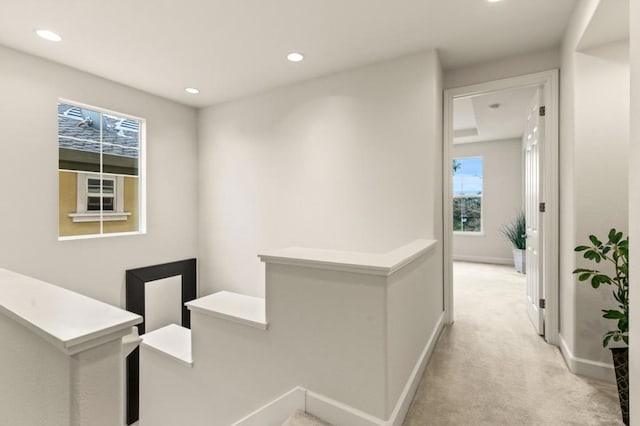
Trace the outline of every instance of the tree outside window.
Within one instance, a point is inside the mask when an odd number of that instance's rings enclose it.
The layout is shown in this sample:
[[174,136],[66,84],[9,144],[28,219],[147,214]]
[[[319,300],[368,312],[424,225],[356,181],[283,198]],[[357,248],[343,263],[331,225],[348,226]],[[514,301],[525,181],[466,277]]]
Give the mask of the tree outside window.
[[452,164],[453,178],[453,228],[454,232],[462,232],[477,233],[482,232],[483,172],[483,161],[482,157],[474,157],[472,158],[462,158],[454,159]]

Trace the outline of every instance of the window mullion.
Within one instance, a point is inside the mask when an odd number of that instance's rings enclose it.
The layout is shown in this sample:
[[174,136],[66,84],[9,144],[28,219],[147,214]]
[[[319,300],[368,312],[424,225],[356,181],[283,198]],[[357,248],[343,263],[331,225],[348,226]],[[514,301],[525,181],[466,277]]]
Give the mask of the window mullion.
[[104,234],[104,218],[103,213],[104,209],[103,190],[103,173],[104,169],[103,162],[104,157],[103,140],[103,115],[104,114],[100,113],[100,171],[99,182],[100,218],[100,235]]

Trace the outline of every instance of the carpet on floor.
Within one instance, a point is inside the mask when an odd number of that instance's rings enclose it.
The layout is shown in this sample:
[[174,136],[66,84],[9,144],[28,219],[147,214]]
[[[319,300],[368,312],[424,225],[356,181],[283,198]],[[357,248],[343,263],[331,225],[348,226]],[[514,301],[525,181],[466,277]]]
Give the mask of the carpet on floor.
[[488,425],[587,426],[622,425],[615,384],[606,383],[574,375],[568,369],[558,348],[548,344],[535,332],[526,312],[526,276],[514,272],[514,267],[456,262],[454,266],[454,283],[455,323],[443,330],[405,421],[404,426]]

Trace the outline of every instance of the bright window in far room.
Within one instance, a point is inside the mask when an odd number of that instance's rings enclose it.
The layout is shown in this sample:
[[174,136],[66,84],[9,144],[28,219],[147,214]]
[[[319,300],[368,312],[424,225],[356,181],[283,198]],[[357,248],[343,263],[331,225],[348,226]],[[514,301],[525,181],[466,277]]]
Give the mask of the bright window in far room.
[[474,157],[472,158],[458,158],[453,160],[453,231],[464,233],[482,233],[483,191],[483,161],[482,157]]
[[144,153],[144,120],[126,115],[68,101],[59,100],[57,107],[58,124],[59,182],[59,239],[70,239],[144,233],[145,229],[143,197],[144,183],[143,163]]

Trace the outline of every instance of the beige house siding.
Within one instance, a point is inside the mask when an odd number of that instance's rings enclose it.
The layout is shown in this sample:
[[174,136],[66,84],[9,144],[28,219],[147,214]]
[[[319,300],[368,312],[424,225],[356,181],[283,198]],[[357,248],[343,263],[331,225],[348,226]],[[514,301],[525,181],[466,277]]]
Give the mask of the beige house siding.
[[[64,171],[59,171],[59,236],[63,237],[68,236],[100,234],[100,226],[99,222],[88,222],[74,223],[69,214],[77,211],[77,173]],[[132,214],[126,220],[122,221],[104,222],[104,233],[132,232],[138,230],[138,178],[134,177],[124,176],[124,211]]]

